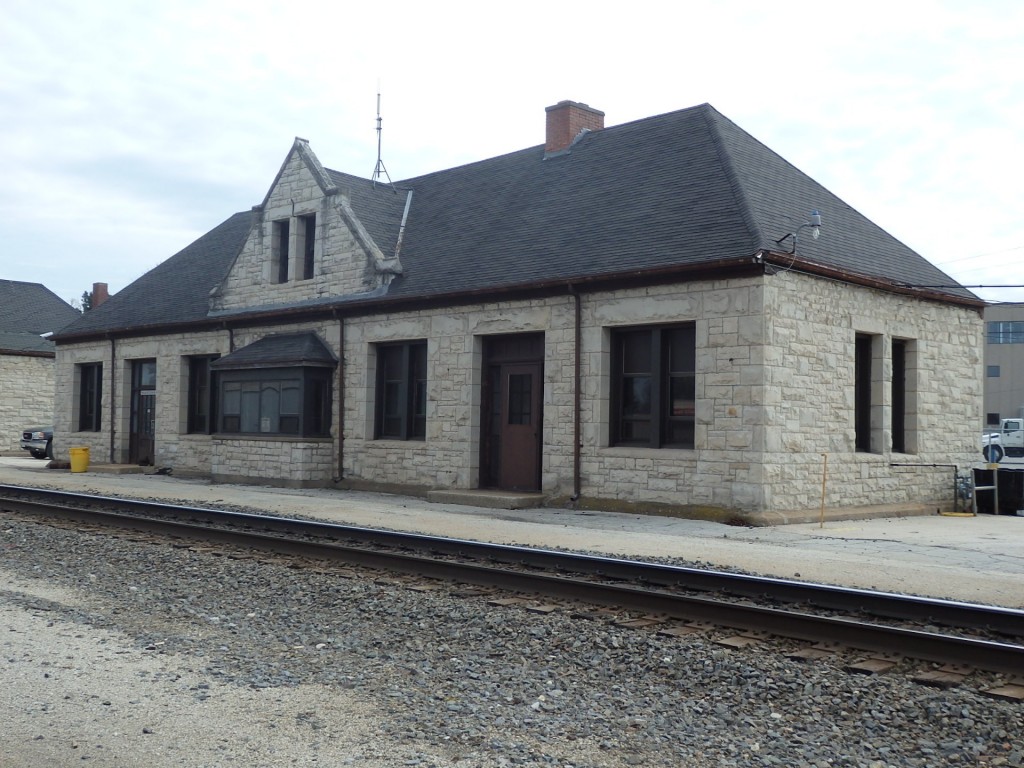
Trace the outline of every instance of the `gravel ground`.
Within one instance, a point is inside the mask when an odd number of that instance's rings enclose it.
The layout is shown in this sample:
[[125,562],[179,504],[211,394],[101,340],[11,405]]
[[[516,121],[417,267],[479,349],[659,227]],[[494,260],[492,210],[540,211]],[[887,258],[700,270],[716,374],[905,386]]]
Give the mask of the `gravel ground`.
[[804,664],[786,659],[779,643],[747,650],[724,650],[705,632],[677,639],[559,614],[540,615],[439,592],[422,593],[363,578],[341,578],[286,567],[3,519],[0,523],[0,718],[0,768],[56,765],[184,767],[203,766],[558,766],[565,768],[636,766],[864,766],[1024,766],[1024,705],[983,697],[971,686],[942,690],[909,682],[905,674],[858,676],[843,672],[841,659]]

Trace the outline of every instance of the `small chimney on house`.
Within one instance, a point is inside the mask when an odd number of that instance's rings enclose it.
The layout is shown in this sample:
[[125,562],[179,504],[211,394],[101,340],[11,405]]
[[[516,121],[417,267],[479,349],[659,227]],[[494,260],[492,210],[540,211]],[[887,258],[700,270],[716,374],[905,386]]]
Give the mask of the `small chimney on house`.
[[108,283],[93,283],[92,297],[91,302],[91,308],[94,309],[98,307],[102,304],[109,298],[108,287]]
[[565,100],[546,108],[546,133],[545,154],[567,150],[583,130],[603,130],[605,113],[582,103]]

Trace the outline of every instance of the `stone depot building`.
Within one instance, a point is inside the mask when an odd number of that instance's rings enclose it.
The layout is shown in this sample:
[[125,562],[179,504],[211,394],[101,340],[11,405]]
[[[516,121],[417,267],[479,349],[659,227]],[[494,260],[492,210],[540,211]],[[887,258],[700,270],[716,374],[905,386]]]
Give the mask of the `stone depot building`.
[[227,481],[376,489],[418,494],[486,489],[539,493],[547,503],[642,509],[662,506],[713,517],[794,515],[827,505],[860,511],[949,507],[953,499],[952,470],[972,465],[982,404],[982,301],[706,104],[608,128],[599,110],[568,100],[547,108],[545,144],[392,184],[326,169],[305,140],[296,139],[260,205],[232,216],[57,335],[57,431],[61,450],[86,445],[94,462],[140,464]]

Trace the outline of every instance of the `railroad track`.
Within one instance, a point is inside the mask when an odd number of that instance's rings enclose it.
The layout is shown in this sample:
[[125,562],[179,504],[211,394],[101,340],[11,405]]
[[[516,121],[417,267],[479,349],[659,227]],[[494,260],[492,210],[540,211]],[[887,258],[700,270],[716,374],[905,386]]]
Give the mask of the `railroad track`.
[[0,485],[0,510],[13,514],[64,520],[251,549],[315,561],[347,564],[424,578],[621,609],[664,620],[699,623],[918,660],[1011,674],[1024,674],[1024,611],[1004,608],[575,553],[397,532],[323,522]]

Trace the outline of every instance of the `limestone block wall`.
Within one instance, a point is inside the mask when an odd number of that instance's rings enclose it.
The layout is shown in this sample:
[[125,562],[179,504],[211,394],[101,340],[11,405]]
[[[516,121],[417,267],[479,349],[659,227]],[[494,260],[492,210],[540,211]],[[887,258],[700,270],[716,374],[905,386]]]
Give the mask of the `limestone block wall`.
[[[308,300],[324,296],[337,296],[362,292],[376,287],[378,279],[366,250],[358,242],[343,215],[344,191],[325,196],[318,182],[298,152],[292,152],[262,211],[259,223],[255,226],[213,303],[213,309],[227,310]],[[290,241],[289,280],[279,283],[273,258],[274,221],[290,220]],[[316,239],[314,247],[314,275],[312,279],[303,279],[303,232],[298,217],[316,214]]]
[[[709,281],[587,295],[583,299],[582,495],[623,501],[733,509],[757,509],[762,502],[760,484],[764,438],[763,351],[763,285],[756,279],[723,282]],[[610,432],[611,330],[618,327],[694,322],[696,327],[696,415],[695,450],[610,446]]]
[[[295,450],[295,438],[282,438],[277,449],[268,447],[273,439],[259,439],[259,450],[250,450],[249,441],[236,450],[225,447],[236,438],[222,437],[219,442],[209,434],[188,434],[187,412],[190,356],[225,354],[271,333],[314,330],[336,351],[340,335],[336,321],[281,327],[256,327],[233,333],[217,331],[115,340],[112,352],[110,341],[58,346],[56,387],[57,395],[56,421],[58,458],[67,459],[69,446],[89,447],[91,462],[127,463],[129,455],[132,362],[155,358],[157,375],[154,461],[157,466],[169,467],[179,474],[211,475],[219,465],[235,476],[271,476],[280,469],[282,480],[329,482],[334,475],[332,440],[306,441],[315,445],[315,450]],[[78,431],[78,400],[77,365],[96,362],[103,364],[103,382],[101,431]],[[237,469],[246,456],[251,468],[246,474]],[[309,459],[309,467],[290,466],[291,462]],[[335,413],[333,434],[337,434],[337,417]],[[111,425],[114,435],[111,449]]]
[[[635,502],[755,507],[760,501],[761,452],[763,443],[763,396],[759,383],[764,322],[752,320],[762,308],[762,287],[755,281],[728,284],[705,283],[582,296],[581,404],[582,408],[581,480],[584,496]],[[541,332],[545,333],[542,489],[551,496],[566,496],[573,492],[574,382],[574,298],[569,296],[346,320],[345,476],[368,481],[438,488],[475,488],[479,483],[480,394],[483,337],[494,334]],[[711,445],[700,450],[642,449],[609,446],[610,332],[613,327],[696,321],[698,357],[698,446]],[[374,440],[375,343],[426,339],[428,344],[427,440],[423,441]]]
[[[581,487],[583,498],[702,507],[735,512],[805,512],[821,505],[823,455],[828,454],[827,505],[851,507],[931,503],[952,497],[952,470],[895,464],[971,466],[977,455],[975,426],[981,410],[983,325],[977,312],[785,272],[770,276],[612,291],[581,296]],[[406,487],[472,489],[480,483],[480,401],[484,339],[492,334],[544,333],[542,488],[550,497],[567,497],[573,490],[575,296],[554,297],[272,326],[116,341],[112,366],[110,341],[58,347],[56,371],[58,454],[72,445],[89,445],[94,461],[127,460],[132,360],[157,358],[157,464],[225,479],[265,480],[295,485],[326,485],[339,478]],[[269,334],[314,330],[343,361],[344,392],[334,382],[331,438],[319,440],[187,435],[188,356],[229,353]],[[694,450],[610,446],[611,336],[615,328],[693,321],[696,331],[696,430]],[[427,432],[425,440],[375,440],[376,344],[419,340],[427,341]],[[872,337],[872,452],[856,451],[854,380],[857,334]],[[104,363],[103,426],[101,432],[77,433],[76,363]],[[906,447],[901,454],[892,451],[892,340],[899,339],[906,349]],[[115,430],[111,453],[111,412]]]
[[201,355],[225,355],[230,351],[231,337],[227,330],[125,340],[119,340],[117,344],[116,390],[117,394],[115,452],[115,463],[128,462],[130,422],[132,361],[156,359],[156,411],[154,460],[155,466],[171,468],[180,474],[209,474],[212,455],[210,435],[188,434],[187,409],[189,357]]
[[[56,349],[54,426],[54,451],[57,459],[68,461],[70,447],[86,447],[90,449],[90,462],[111,462],[109,417],[111,404],[111,344],[108,340],[70,345],[58,345]],[[79,431],[78,365],[97,363],[102,365],[102,387],[101,410],[103,415],[101,431]]]
[[[475,488],[479,485],[480,393],[484,336],[503,334],[541,332],[545,333],[542,489],[554,493],[567,482],[571,489],[572,380],[573,298],[563,297],[432,310],[345,320],[345,477],[374,482],[433,488]],[[374,440],[376,372],[375,343],[427,340],[428,390],[426,440]]]
[[53,356],[13,354],[0,354],[0,453],[28,454],[19,447],[20,434],[26,427],[50,425],[54,419],[55,361]]
[[312,440],[308,439],[250,438],[214,438],[212,442],[211,474],[215,480],[223,482],[241,482],[253,484],[264,484],[268,483],[289,487],[308,487],[329,485],[333,473],[333,447],[331,439]]
[[[982,406],[982,322],[978,312],[785,272],[768,278],[765,357],[766,441],[764,476],[764,509],[781,512],[812,509],[821,504],[823,473],[827,506],[853,507],[952,502],[953,468],[897,465],[957,465],[964,474],[977,459],[977,425]],[[856,451],[854,412],[855,339],[858,333],[872,337],[872,452]],[[905,450],[893,451],[892,340],[901,340],[907,348]]]

